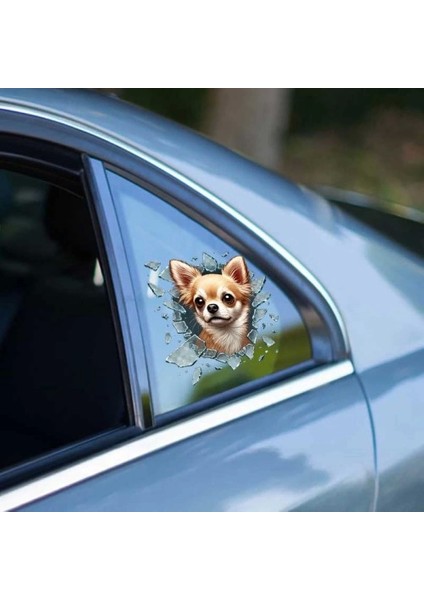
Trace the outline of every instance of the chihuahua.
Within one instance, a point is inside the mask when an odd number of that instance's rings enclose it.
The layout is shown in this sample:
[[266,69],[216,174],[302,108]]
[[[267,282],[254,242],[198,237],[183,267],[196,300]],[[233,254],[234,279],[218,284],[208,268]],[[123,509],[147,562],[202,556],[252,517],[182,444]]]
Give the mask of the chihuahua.
[[237,352],[250,342],[248,337],[251,288],[249,273],[244,259],[240,256],[235,256],[223,268],[221,274],[202,274],[198,269],[182,261],[172,259],[169,263],[170,274],[180,294],[180,301],[193,310],[197,321],[202,329],[200,337],[205,343],[207,348],[230,355]]

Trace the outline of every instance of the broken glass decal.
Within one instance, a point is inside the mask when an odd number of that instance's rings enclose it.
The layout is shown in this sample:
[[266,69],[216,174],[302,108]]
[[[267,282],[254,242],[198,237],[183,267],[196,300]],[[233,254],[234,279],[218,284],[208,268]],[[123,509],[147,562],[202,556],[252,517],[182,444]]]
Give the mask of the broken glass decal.
[[[201,252],[201,262],[195,256],[189,261],[170,258],[167,266],[156,260],[150,260],[144,264],[148,271],[148,293],[161,300],[161,307],[155,309],[167,323],[166,327],[170,329],[165,335],[165,342],[170,350],[164,361],[187,372],[187,367],[193,367],[191,374],[191,385],[196,386],[203,376],[226,367],[234,371],[253,360],[256,346],[260,345],[259,361],[264,360],[266,354],[276,343],[272,329],[279,316],[268,312],[271,294],[266,288],[266,276],[255,277],[249,269],[244,258],[240,256],[230,258],[230,251],[215,253]],[[160,280],[160,286],[152,282],[152,269]],[[171,336],[172,331],[178,335]]]
[[[171,274],[170,261],[184,263],[199,276],[222,277],[222,270],[238,256],[240,265],[240,253],[198,222],[142,186],[107,170],[107,177],[114,200],[130,271],[138,319],[131,322],[131,328],[141,331],[146,355],[150,390],[155,415],[162,414],[278,372],[312,358],[309,336],[298,308],[286,289],[268,277],[249,261],[244,260],[248,275],[248,283],[237,283],[251,288],[248,294],[247,327],[243,323],[241,335],[235,336],[220,335],[220,346],[211,341],[210,328],[202,326],[201,315],[191,300],[186,301]],[[221,296],[218,302],[209,302],[219,306],[215,316],[220,317]],[[215,329],[219,328],[219,319],[215,319]],[[202,333],[207,328],[209,337]]]

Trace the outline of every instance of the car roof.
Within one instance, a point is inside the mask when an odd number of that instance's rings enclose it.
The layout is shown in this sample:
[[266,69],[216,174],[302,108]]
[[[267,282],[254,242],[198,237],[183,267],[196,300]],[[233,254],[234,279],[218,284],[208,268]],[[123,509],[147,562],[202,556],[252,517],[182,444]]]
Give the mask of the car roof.
[[170,168],[214,195],[256,225],[283,246],[319,280],[336,302],[346,323],[357,368],[366,368],[420,348],[424,342],[424,321],[422,313],[422,263],[390,241],[335,209],[324,199],[179,124],[114,98],[86,90],[18,89],[0,89],[0,108],[7,105],[40,111],[66,119],[69,124],[86,126],[134,149]]

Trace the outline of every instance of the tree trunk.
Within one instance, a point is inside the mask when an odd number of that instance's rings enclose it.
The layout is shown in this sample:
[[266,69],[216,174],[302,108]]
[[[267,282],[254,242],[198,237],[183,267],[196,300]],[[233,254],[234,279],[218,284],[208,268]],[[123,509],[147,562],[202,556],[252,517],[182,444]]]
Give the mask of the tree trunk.
[[220,143],[231,148],[268,167],[276,169],[280,166],[283,146],[284,136],[288,125],[290,90],[279,88],[239,89],[219,88],[210,90],[209,105],[205,121],[204,130],[211,137]]

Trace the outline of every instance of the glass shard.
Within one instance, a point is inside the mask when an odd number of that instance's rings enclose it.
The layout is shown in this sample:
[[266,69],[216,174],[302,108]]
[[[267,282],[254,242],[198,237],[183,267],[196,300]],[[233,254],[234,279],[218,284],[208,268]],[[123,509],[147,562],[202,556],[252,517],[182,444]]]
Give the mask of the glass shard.
[[168,344],[171,342],[172,336],[171,337],[170,333],[166,333],[165,338],[165,343]]
[[225,258],[226,257],[230,254],[229,253],[228,251],[224,252],[220,255]]
[[278,314],[276,315],[270,313],[269,317],[275,322],[277,322],[279,320],[279,316]]
[[204,358],[208,358],[212,359],[216,357],[217,353],[217,351],[211,349],[207,349],[204,354],[203,356]]
[[252,344],[250,344],[245,347],[245,355],[250,359],[252,359],[254,355],[254,345]]
[[258,361],[262,361],[265,357],[264,353],[263,355],[259,356]]
[[166,362],[176,365],[181,368],[193,365],[205,351],[206,347],[205,343],[197,335],[193,335],[185,342],[166,358]]
[[192,379],[192,385],[196,385],[200,379],[202,374],[202,369],[199,367],[198,367],[194,369]]
[[252,306],[254,307],[258,306],[269,299],[271,295],[271,294],[266,292],[262,292],[258,294],[255,297],[252,302]]
[[252,280],[251,283],[251,289],[253,294],[259,294],[261,291],[263,287],[266,280],[265,276],[263,277],[257,278]]
[[173,282],[169,269],[168,265],[159,275],[159,279],[160,278],[166,281]]
[[218,264],[216,260],[213,257],[206,253],[203,253],[202,258],[203,267],[204,267],[206,271],[212,272],[217,270],[218,268]]
[[247,336],[250,341],[254,344],[257,342],[258,336],[256,329],[252,329],[248,334]]
[[148,268],[154,270],[152,271],[157,271],[159,268],[161,263],[156,261],[150,261],[146,263],[145,264],[144,266]]
[[148,285],[151,290],[154,294],[154,295],[158,297],[162,297],[164,295],[165,291],[161,288],[152,283],[148,283]]
[[262,338],[266,345],[269,347],[273,346],[275,344],[275,340],[269,337],[264,335]]
[[256,308],[255,310],[254,310],[252,323],[255,325],[267,314],[267,309]]
[[223,353],[218,353],[216,357],[216,361],[217,360],[220,362],[226,363],[229,357],[227,354]]
[[168,301],[166,301],[162,304],[168,308],[174,311],[181,313],[185,313],[186,311],[184,307],[180,304],[172,300]]
[[173,324],[174,328],[176,329],[177,333],[186,333],[188,329],[188,327],[186,323],[184,321],[180,320],[181,321],[174,321]]
[[241,362],[241,358],[240,357],[236,355],[233,355],[228,358],[227,363],[230,367],[234,370],[239,366]]
[[169,319],[169,315],[167,313],[163,313],[162,316],[163,319],[167,320]]

